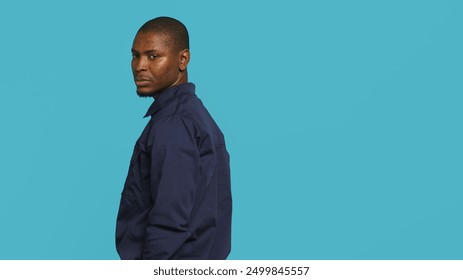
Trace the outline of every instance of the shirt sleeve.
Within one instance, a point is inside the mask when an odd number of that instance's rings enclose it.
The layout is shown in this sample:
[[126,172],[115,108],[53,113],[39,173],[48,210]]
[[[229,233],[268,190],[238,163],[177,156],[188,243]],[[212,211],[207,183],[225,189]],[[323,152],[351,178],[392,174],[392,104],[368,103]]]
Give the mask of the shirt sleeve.
[[178,251],[191,234],[189,221],[199,183],[200,159],[195,137],[196,131],[192,120],[179,116],[169,116],[158,120],[155,124],[155,131],[152,135],[150,178],[150,189],[153,201],[153,207],[149,212],[145,243],[143,254],[143,259],[171,259]]

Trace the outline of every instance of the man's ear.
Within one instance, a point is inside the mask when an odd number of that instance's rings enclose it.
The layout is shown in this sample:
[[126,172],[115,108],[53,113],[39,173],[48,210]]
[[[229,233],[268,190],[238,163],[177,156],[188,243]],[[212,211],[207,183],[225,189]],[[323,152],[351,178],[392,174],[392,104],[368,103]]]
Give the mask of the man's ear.
[[188,49],[183,49],[179,54],[179,67],[180,71],[185,71],[190,60],[190,53]]

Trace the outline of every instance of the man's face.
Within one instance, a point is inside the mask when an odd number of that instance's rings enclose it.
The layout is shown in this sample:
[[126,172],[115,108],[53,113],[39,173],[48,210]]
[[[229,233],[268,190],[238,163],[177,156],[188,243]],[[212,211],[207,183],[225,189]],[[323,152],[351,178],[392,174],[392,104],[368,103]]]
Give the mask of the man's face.
[[183,74],[180,68],[180,52],[175,49],[172,42],[168,34],[156,32],[139,32],[135,37],[132,48],[132,70],[137,90],[138,96],[155,96],[161,91],[167,88],[180,83],[182,79]]

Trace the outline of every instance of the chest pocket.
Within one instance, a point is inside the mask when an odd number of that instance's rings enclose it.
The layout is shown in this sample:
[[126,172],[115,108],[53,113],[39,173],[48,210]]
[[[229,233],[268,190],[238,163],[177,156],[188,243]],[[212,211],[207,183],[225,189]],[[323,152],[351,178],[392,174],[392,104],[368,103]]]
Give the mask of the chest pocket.
[[124,187],[123,196],[130,197],[134,199],[148,199],[152,196],[149,194],[150,186],[150,161],[139,142],[137,142],[134,147],[132,156],[130,160],[130,165]]
[[138,142],[136,142],[130,162],[130,165],[133,165],[139,162],[141,152],[141,148]]

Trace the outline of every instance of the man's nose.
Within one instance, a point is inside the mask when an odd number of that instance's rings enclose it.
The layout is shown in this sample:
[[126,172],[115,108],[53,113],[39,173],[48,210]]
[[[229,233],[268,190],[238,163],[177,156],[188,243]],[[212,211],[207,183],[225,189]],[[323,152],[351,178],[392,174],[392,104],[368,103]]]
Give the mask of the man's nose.
[[137,72],[146,71],[147,69],[147,59],[142,56],[140,56],[137,60],[135,65],[135,69]]

